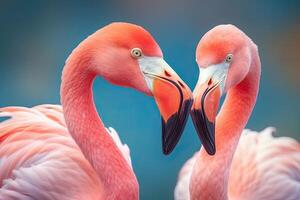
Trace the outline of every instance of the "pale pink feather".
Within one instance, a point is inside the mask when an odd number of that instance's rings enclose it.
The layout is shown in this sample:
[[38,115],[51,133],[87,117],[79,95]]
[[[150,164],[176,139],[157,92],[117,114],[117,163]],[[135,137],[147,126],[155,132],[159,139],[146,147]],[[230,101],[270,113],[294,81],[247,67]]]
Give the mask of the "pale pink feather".
[[[236,151],[231,168],[229,182],[228,195],[230,200],[270,200],[300,200],[300,144],[294,139],[286,137],[272,137],[275,129],[270,126],[259,133],[257,132],[245,129],[242,134]],[[195,163],[199,154],[195,152],[194,156],[185,163],[178,177],[178,181],[175,190],[175,200],[189,200],[190,198],[184,192],[188,191],[190,180],[190,175],[194,167],[190,165]]]
[[228,194],[230,199],[258,199],[287,200],[300,200],[300,144],[294,139],[286,137],[273,137],[275,129],[270,127],[265,129],[259,134],[249,130],[244,130],[232,163],[229,183]]
[[[85,158],[66,128],[61,105],[41,105],[32,108],[20,107],[6,107],[0,109],[0,117],[11,117],[0,124],[0,199],[10,200],[21,199],[66,200],[99,199],[101,196],[101,183],[96,173],[89,163]],[[128,162],[131,166],[129,150],[128,146],[122,144],[118,135],[114,129],[109,128],[108,131],[114,140]]]

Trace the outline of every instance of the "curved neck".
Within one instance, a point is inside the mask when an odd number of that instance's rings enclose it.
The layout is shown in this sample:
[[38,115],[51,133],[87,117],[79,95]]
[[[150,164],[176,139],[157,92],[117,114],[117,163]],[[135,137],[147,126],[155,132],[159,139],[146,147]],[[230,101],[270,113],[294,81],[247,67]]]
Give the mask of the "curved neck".
[[128,199],[125,197],[133,197],[129,199],[138,199],[138,184],[135,175],[110,136],[107,132],[102,121],[99,117],[94,104],[92,89],[93,82],[96,76],[96,73],[89,69],[91,64],[87,52],[82,53],[78,50],[73,52],[67,61],[63,71],[61,89],[61,98],[65,120],[70,134],[78,145],[84,155],[94,169],[98,176],[101,183],[99,189],[104,195],[105,199]]
[[201,197],[201,199],[214,200],[224,200],[228,199],[227,188],[228,190],[228,181],[233,157],[241,134],[248,121],[254,107],[258,93],[260,77],[260,62],[258,52],[256,47],[253,43],[252,53],[251,51],[253,60],[250,67],[249,72],[243,81],[229,91],[227,95],[221,110],[217,118],[216,125],[216,147],[217,151],[214,156],[209,156],[202,147],[193,172],[190,188],[192,199]]

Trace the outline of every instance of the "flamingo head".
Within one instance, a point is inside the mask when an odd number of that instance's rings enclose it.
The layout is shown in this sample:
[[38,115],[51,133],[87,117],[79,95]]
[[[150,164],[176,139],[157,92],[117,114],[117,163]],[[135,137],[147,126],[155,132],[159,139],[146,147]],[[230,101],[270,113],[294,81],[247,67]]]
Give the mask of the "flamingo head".
[[189,88],[163,58],[162,52],[159,46],[149,32],[139,26],[127,23],[112,23],[98,31],[88,38],[87,42],[89,47],[92,46],[92,71],[114,84],[135,89],[146,94],[154,97],[160,111],[162,118],[162,145],[164,154],[170,154],[178,142],[183,131],[192,102],[192,93]]
[[251,58],[250,56],[251,52],[248,44],[249,40],[247,36],[235,26],[231,25],[219,25],[214,28],[205,34],[200,41],[197,47],[196,54],[196,60],[200,70],[198,82],[194,90],[194,102],[191,110],[191,114],[194,125],[205,149],[209,155],[214,155],[216,151],[215,144],[215,121],[221,96],[244,79],[248,72],[250,67]]

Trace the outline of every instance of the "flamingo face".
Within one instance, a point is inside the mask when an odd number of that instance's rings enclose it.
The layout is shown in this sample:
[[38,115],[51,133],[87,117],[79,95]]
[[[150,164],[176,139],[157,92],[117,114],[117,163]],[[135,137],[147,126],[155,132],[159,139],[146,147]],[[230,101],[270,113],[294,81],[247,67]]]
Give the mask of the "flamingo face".
[[[108,45],[99,47],[96,46],[94,63],[96,73],[112,83],[123,86],[133,88],[148,95],[153,96],[159,108],[162,118],[162,148],[164,154],[170,154],[178,142],[182,134],[192,102],[192,93],[189,88],[163,58],[160,48],[150,34],[143,28],[132,24],[124,23],[114,23],[107,26],[103,29],[99,31],[101,39],[96,32],[92,41],[100,41]],[[99,58],[100,53],[103,56]]]
[[199,137],[205,149],[209,155],[214,155],[216,151],[215,142],[215,121],[221,96],[244,79],[249,70],[250,62],[250,49],[241,47],[245,47],[245,34],[232,25],[222,25],[216,27],[203,36],[198,45],[196,55],[197,59],[196,59],[200,69],[200,73],[198,81],[193,93],[194,95],[194,102],[192,106],[191,113],[192,119],[197,131]]

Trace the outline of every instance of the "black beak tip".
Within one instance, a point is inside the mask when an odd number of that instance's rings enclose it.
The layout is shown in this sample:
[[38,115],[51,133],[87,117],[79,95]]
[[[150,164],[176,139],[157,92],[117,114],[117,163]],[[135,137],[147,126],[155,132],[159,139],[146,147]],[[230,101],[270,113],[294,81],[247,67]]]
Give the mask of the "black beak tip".
[[163,119],[162,120],[162,146],[163,154],[165,155],[169,155],[174,149],[180,139],[187,121],[188,115],[193,101],[194,100],[190,99],[185,101],[184,102],[182,106],[182,107],[178,113],[173,114],[165,123]]
[[202,112],[201,110],[193,109],[190,112],[192,119],[193,122],[196,129],[196,131],[201,141],[204,148],[208,154],[212,156],[215,155],[216,151],[215,140],[214,138],[215,130],[214,126],[215,127],[214,123],[209,122],[206,117]]
[[216,150],[215,146],[208,146],[206,147],[205,148],[206,152],[210,155],[212,156],[215,155],[216,151]]
[[174,149],[170,149],[165,145],[163,145],[163,154],[165,155],[169,155],[173,150]]

